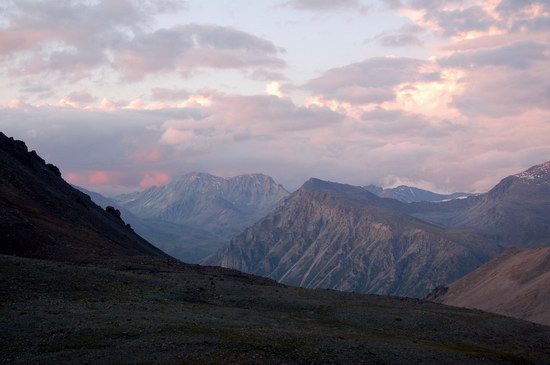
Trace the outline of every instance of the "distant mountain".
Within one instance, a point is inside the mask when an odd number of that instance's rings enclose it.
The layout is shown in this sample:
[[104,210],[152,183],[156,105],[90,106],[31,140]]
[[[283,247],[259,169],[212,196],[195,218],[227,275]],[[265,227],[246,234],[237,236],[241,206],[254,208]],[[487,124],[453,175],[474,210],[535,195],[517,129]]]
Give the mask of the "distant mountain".
[[364,187],[368,191],[380,197],[395,199],[406,203],[427,201],[428,202],[436,202],[457,199],[463,199],[469,196],[476,195],[471,193],[463,193],[459,192],[450,194],[441,194],[418,188],[403,185],[393,188],[383,188],[372,184]]
[[0,254],[8,254],[20,256],[75,262],[94,262],[118,257],[139,256],[147,256],[168,257],[139,236],[113,211],[109,213],[91,201],[88,196],[75,189],[63,180],[58,168],[53,165],[48,164],[33,151],[29,152],[24,142],[15,140],[0,133]]
[[466,276],[454,282],[447,287],[440,287],[427,298],[443,304],[471,308],[475,308],[544,324],[550,325],[550,247],[543,247],[523,250],[515,248],[510,248],[498,256]]
[[268,176],[260,174],[244,175],[226,179],[203,173],[190,173],[167,185],[148,189],[144,191],[117,196],[112,199],[117,205],[126,210],[140,220],[138,224],[133,220],[137,230],[159,247],[178,258],[188,262],[196,262],[214,252],[229,242],[230,238],[272,211],[277,204],[289,194],[285,189]]
[[534,166],[521,173],[507,177],[486,193],[464,199],[438,203],[413,203],[402,208],[417,217],[439,225],[466,229],[481,235],[486,238],[507,246],[529,247],[550,246],[550,162]]
[[205,264],[218,265],[272,278],[283,283],[311,288],[324,288],[371,293],[422,297],[439,284],[453,281],[476,268],[499,251],[498,245],[488,244],[471,234],[455,230],[444,229],[412,217],[399,211],[404,204],[394,200],[380,198],[362,188],[314,179],[310,179],[273,212],[233,239],[228,247],[205,260]]
[[120,210],[121,216],[138,234],[146,239],[154,245],[170,255],[183,261],[191,263],[196,263],[217,250],[224,245],[228,243],[228,239],[199,228],[186,225],[151,219],[143,219],[138,217],[112,199],[80,187],[74,187],[88,195],[95,203],[104,208],[108,206],[112,206]]

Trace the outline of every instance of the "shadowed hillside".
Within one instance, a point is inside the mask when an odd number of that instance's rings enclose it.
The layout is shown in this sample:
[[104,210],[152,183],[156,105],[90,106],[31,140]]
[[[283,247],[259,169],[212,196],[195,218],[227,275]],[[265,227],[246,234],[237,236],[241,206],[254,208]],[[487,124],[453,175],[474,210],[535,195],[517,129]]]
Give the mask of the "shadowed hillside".
[[25,144],[7,137],[0,132],[0,253],[39,258],[76,262],[95,262],[120,256],[165,256],[162,252],[140,237],[116,215],[110,214],[92,202],[88,196],[75,189],[63,180],[59,171],[54,165],[48,164],[33,151],[29,152]]

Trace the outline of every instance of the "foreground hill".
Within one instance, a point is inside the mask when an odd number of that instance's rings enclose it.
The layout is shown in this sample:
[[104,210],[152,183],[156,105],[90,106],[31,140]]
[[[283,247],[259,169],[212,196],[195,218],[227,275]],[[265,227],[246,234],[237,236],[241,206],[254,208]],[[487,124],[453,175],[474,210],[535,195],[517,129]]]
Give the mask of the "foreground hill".
[[206,260],[207,264],[217,265],[271,278],[286,284],[312,288],[328,288],[350,291],[419,297],[424,296],[437,285],[453,281],[476,268],[499,251],[499,247],[485,242],[473,235],[461,231],[444,229],[401,213],[398,209],[402,204],[393,200],[381,199],[362,188],[311,179],[272,213],[233,239],[229,246]]
[[475,308],[550,325],[550,247],[544,247],[524,250],[513,248],[509,249],[476,270],[446,287],[438,288],[429,298],[441,303],[462,307]]
[[148,189],[144,191],[123,195],[113,198],[116,203],[142,220],[144,224],[138,225],[138,231],[143,225],[151,227],[161,227],[160,233],[150,229],[140,231],[153,243],[174,256],[187,262],[196,262],[213,253],[229,242],[230,238],[272,211],[277,204],[289,194],[285,189],[268,176],[260,174],[244,175],[226,179],[203,173],[190,173],[167,185]]
[[426,201],[429,202],[438,202],[458,199],[462,199],[475,194],[458,192],[450,194],[442,194],[418,188],[403,185],[392,188],[384,188],[374,185],[370,185],[363,187],[368,191],[380,197],[395,199],[405,203],[420,202]]
[[550,364],[550,327],[476,311],[416,300],[286,287],[267,280],[217,268],[206,268],[150,259],[137,263],[111,262],[111,267],[78,266],[31,259],[0,256],[0,357],[2,364],[71,364],[75,363],[142,364],[354,364],[358,363],[391,364]]
[[48,164],[33,151],[29,152],[25,144],[7,137],[0,132],[0,253],[77,262],[92,262],[119,256],[165,256],[162,252],[140,237],[118,217],[108,213],[91,201],[88,196],[75,189],[63,180],[59,171],[54,165]]
[[470,230],[500,244],[527,248],[529,247],[550,246],[550,161],[533,167],[523,172],[507,177],[487,193],[461,200],[437,203],[413,203],[403,208],[419,218],[441,225],[449,227],[457,227]]
[[23,143],[1,136],[0,225],[2,251],[11,255],[0,255],[0,360],[3,364],[60,364],[89,363],[124,364],[147,363],[179,364],[184,363],[213,364],[313,364],[387,363],[396,364],[496,364],[519,363],[546,364],[550,361],[550,328],[482,312],[450,307],[418,300],[286,287],[271,280],[220,268],[187,265],[166,257],[137,236],[114,215],[109,215],[63,181],[57,169],[47,165],[34,153],[28,153]]

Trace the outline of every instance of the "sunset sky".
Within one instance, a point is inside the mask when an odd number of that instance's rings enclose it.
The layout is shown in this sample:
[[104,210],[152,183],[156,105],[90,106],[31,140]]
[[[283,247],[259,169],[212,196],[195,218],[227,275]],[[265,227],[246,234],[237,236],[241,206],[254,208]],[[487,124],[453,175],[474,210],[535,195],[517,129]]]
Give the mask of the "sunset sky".
[[49,162],[58,165],[67,181],[107,194],[127,192],[169,182],[193,170],[227,177],[247,173],[263,172],[293,190],[310,177],[360,185],[372,183],[388,186],[408,184],[443,192],[487,190],[505,176],[550,159],[550,0],[377,0],[238,0],[138,1],[0,0],[0,132],[23,140]]

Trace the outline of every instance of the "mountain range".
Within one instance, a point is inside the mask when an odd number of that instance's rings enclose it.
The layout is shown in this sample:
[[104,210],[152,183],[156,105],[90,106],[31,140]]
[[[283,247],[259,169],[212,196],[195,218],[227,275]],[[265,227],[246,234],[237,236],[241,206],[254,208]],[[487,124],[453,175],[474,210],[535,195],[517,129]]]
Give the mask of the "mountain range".
[[372,293],[421,297],[440,284],[450,283],[473,270],[509,246],[530,247],[550,245],[550,162],[532,167],[524,172],[504,179],[487,193],[449,201],[404,203],[395,199],[381,198],[363,188],[312,179],[307,182],[272,213],[232,239],[230,245],[204,261],[205,264],[218,265],[269,277],[284,283],[312,288],[325,288]]
[[450,282],[473,270],[498,252],[499,248],[466,231],[442,228],[411,216],[400,211],[404,204],[392,199],[380,198],[363,188],[314,179],[310,179],[273,212],[233,239],[229,246],[205,260],[205,264],[218,265],[272,278],[283,283],[311,288],[324,288],[371,293],[421,297],[440,284]]
[[258,363],[288,364],[323,363],[339,364],[360,363],[435,363],[462,364],[549,363],[550,328],[483,312],[451,307],[425,301],[331,291],[310,290],[282,285],[271,280],[221,268],[185,264],[169,257],[138,236],[121,218],[121,212],[114,207],[103,209],[82,193],[64,181],[57,167],[46,162],[22,143],[0,134],[0,300],[0,357],[2,364],[145,363],[204,363],[249,364]]

